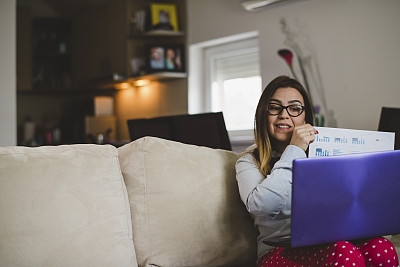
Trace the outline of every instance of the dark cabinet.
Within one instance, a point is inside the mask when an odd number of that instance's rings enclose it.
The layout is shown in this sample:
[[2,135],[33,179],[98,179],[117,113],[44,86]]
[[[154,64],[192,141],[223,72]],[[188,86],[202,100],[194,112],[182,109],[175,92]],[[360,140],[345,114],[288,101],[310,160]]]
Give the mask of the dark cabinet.
[[72,77],[71,54],[71,19],[40,18],[40,19],[32,19],[32,84],[34,90],[58,90],[72,87]]

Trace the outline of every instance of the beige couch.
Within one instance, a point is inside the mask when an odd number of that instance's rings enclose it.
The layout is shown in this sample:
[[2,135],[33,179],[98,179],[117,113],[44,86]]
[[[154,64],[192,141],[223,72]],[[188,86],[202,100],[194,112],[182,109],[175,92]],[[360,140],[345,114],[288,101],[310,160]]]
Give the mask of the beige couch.
[[253,266],[256,260],[256,234],[252,221],[239,198],[235,176],[234,164],[239,155],[232,152],[188,145],[156,138],[146,137],[118,148],[108,145],[82,145],[46,146],[36,148],[16,147],[0,147],[0,266],[235,266]]
[[[234,167],[238,155],[232,152],[182,144],[156,138],[146,137],[118,148],[108,145],[71,145],[33,148],[19,147],[0,147],[0,266],[235,266],[254,266],[256,259],[256,233],[251,219],[240,200],[238,193]],[[399,247],[399,238],[395,236],[391,240]]]

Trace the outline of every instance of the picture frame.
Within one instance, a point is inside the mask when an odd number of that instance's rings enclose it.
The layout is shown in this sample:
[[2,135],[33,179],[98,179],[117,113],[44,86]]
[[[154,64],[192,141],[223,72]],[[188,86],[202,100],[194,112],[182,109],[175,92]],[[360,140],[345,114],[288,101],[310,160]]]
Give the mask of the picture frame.
[[177,8],[175,4],[171,4],[163,3],[162,4],[158,3],[152,3],[150,7],[151,9],[151,30],[158,30],[173,31],[178,32],[179,30],[177,10]]
[[184,61],[185,63],[184,53],[184,49],[182,45],[150,45],[147,50],[148,60],[148,73],[161,72],[185,72],[185,68]]

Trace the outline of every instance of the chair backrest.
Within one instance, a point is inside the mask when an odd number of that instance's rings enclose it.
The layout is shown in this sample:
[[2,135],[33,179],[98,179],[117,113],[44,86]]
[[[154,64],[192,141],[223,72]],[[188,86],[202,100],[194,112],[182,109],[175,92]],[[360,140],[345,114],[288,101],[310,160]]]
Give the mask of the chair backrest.
[[231,145],[224,120],[222,112],[217,112],[213,113],[189,114],[168,116],[145,119],[131,119],[127,121],[131,141],[147,136],[151,136],[184,143],[220,149],[232,150]]
[[378,130],[380,131],[391,132],[395,132],[395,144],[394,149],[400,149],[400,108],[394,108],[382,107],[379,123]]

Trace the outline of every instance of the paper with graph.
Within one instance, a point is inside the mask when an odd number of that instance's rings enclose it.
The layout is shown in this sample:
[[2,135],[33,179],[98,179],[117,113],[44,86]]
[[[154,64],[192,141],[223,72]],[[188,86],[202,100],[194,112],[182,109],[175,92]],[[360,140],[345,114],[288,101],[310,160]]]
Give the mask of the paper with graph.
[[369,131],[363,130],[356,130],[339,128],[319,127],[315,127],[319,133],[315,135],[316,138],[314,142],[309,145],[309,157],[319,157],[357,153],[372,152],[393,150],[394,146],[395,134],[388,132]]

